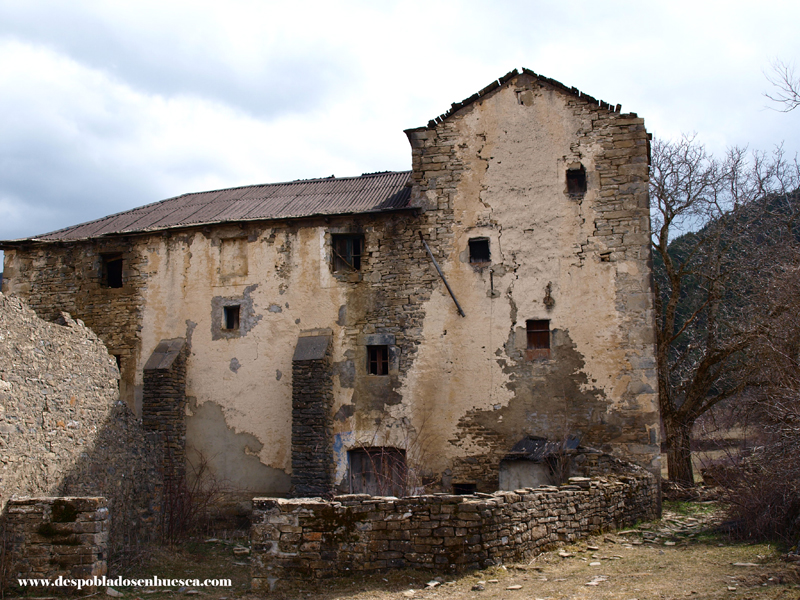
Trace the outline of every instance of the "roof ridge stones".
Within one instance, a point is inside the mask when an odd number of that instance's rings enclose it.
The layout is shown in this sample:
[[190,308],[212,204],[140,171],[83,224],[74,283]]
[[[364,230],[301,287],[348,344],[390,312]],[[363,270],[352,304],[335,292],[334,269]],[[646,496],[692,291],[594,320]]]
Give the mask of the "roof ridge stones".
[[[515,68],[504,76],[494,81],[479,91],[460,102],[452,103],[449,110],[435,118],[430,120],[425,128],[433,128],[463,108],[486,96],[517,76],[521,74],[526,74],[550,85],[555,88],[588,102],[597,105],[602,109],[617,113],[621,113],[621,104],[613,104],[593,97],[580,91],[575,87],[569,87],[556,80],[538,74],[527,68],[523,68],[521,73]],[[629,116],[636,117],[634,112]]]

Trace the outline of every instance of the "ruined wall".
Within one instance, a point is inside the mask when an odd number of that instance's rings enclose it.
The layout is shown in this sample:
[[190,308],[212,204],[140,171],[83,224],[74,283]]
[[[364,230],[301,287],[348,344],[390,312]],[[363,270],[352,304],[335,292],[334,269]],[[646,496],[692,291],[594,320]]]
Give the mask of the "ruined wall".
[[331,501],[316,499],[287,500],[258,498],[254,500],[254,521],[251,531],[254,589],[275,589],[293,581],[394,568],[473,569],[526,559],[541,549],[560,541],[570,542],[596,532],[656,518],[655,503],[659,488],[651,474],[647,473],[613,480],[573,478],[568,485],[475,496],[434,495],[398,499],[362,495],[340,496]]
[[8,583],[14,582],[18,578],[45,578],[52,581],[59,577],[83,579],[107,575],[108,543],[110,519],[105,498],[41,497],[10,500],[5,520],[5,549],[9,554],[9,565],[6,574]]
[[[121,375],[120,384],[120,396],[132,410],[140,414],[141,392],[141,370],[137,370],[141,341],[140,337],[142,300],[141,292],[146,276],[135,239],[122,236],[118,238],[93,240],[89,242],[34,244],[16,249],[5,249],[3,293],[20,296],[43,320],[54,321],[63,311],[84,322],[105,344],[110,354],[117,357]],[[103,257],[121,256],[123,261],[122,288],[108,288],[103,268]]]
[[[409,211],[384,215],[304,220],[301,225],[283,222],[226,225],[167,236],[154,236],[143,243],[148,269],[142,332],[144,357],[164,338],[185,337],[190,351],[187,361],[187,451],[190,464],[206,459],[218,478],[243,498],[257,494],[289,494],[292,474],[292,434],[293,352],[301,335],[323,329],[331,331],[332,408],[327,415],[333,427],[334,483],[346,486],[347,451],[355,445],[388,444],[403,448],[412,432],[408,418],[387,428],[382,419],[400,408],[402,398],[398,392],[418,350],[425,316],[420,304],[434,290],[438,278],[418,237],[420,218]],[[337,273],[332,270],[331,235],[344,233],[364,235],[365,251],[360,272]],[[367,375],[367,346],[374,343],[386,344],[392,352],[388,376]],[[224,329],[225,307],[240,306],[238,330]],[[433,222],[444,218],[439,212],[429,215]]]
[[98,338],[80,322],[73,321],[68,315],[62,317],[63,325],[42,321],[17,298],[0,295],[0,512],[12,496],[106,496],[116,517],[112,533],[112,544],[117,545],[152,534],[156,525],[159,500],[155,494],[159,480],[152,448],[135,416],[118,398],[116,365]]
[[[334,482],[340,491],[348,491],[348,450],[360,447],[387,447],[404,451],[409,469],[409,491],[452,488],[453,483],[475,485],[480,492],[497,490],[500,461],[519,440],[530,436],[559,441],[572,438],[659,471],[659,449],[648,237],[647,136],[642,120],[528,72],[510,76],[426,127],[407,131],[412,148],[413,212],[224,224],[107,240],[6,250],[6,288],[27,295],[44,314],[56,306],[72,306],[122,358],[123,396],[140,410],[143,364],[162,339],[186,339],[187,455],[189,466],[207,464],[220,482],[242,494],[289,494],[292,474],[292,352],[304,331],[331,329],[332,409]],[[364,251],[358,272],[333,272],[332,236],[363,235]],[[121,289],[102,288],[102,256],[121,248],[127,264]],[[549,320],[549,354],[534,353],[527,346],[527,320]],[[440,264],[467,316],[458,314],[418,236],[421,232]],[[367,364],[369,346],[385,346],[390,356],[386,375],[370,375]],[[469,241],[486,239],[491,256],[485,261],[471,262]],[[571,191],[566,173],[583,170],[586,191]],[[227,328],[228,308],[238,307],[238,327]]]

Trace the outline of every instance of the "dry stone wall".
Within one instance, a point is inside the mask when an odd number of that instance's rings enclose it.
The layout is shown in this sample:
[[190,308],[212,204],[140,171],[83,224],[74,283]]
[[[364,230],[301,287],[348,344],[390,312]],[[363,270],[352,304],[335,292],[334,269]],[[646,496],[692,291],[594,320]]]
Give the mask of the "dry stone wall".
[[273,589],[293,580],[327,577],[349,572],[360,572],[394,568],[452,569],[483,567],[508,561],[521,560],[556,542],[569,542],[596,532],[656,518],[659,491],[655,479],[650,473],[639,471],[633,475],[605,479],[571,478],[568,485],[464,496],[437,495],[400,498],[359,495],[338,496],[332,502],[316,498],[291,500],[255,498],[251,539],[253,555],[253,589]]
[[11,560],[7,573],[12,581],[18,578],[46,578],[52,581],[59,577],[84,579],[107,574],[107,550],[110,521],[106,498],[40,497],[9,501],[5,525],[6,531],[7,548],[10,552]]
[[159,499],[154,495],[159,477],[152,447],[135,415],[118,399],[118,372],[114,361],[96,335],[81,322],[62,314],[60,324],[43,321],[17,298],[0,294],[0,509],[4,510],[11,496],[106,496],[115,517],[111,540],[117,545],[149,534],[157,521]]

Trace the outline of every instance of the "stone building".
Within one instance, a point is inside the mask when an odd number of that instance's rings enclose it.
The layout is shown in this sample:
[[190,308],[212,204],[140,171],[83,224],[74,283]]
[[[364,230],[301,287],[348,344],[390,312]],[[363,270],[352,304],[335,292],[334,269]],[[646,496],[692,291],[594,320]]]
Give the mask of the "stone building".
[[527,70],[514,70],[422,127],[406,131],[411,147],[411,171],[290,182],[188,194],[48,234],[0,243],[5,253],[3,292],[20,295],[45,319],[65,311],[82,320],[105,342],[121,367],[121,395],[150,427],[163,431],[177,471],[203,463],[220,479],[244,493],[266,495],[317,494],[333,490],[397,494],[420,490],[486,491],[552,481],[564,466],[563,455],[579,443],[659,471],[659,425],[656,396],[648,202],[648,136],[641,118]]

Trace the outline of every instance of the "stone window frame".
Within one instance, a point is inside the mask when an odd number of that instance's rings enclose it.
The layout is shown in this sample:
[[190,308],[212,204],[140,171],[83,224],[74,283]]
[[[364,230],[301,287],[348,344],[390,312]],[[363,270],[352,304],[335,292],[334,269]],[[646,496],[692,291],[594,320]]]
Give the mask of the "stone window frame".
[[[371,378],[383,378],[387,376],[398,376],[399,372],[400,352],[397,346],[394,334],[370,334],[360,336],[359,343],[363,358],[362,362],[365,375]],[[387,352],[387,372],[382,374],[370,373],[370,348],[385,347]]]
[[[262,319],[262,315],[256,313],[251,293],[257,288],[258,283],[245,287],[241,295],[231,296],[214,296],[211,300],[211,330],[212,340],[227,339],[233,339],[243,337]],[[225,307],[239,306],[239,327],[235,329],[226,329]]]

